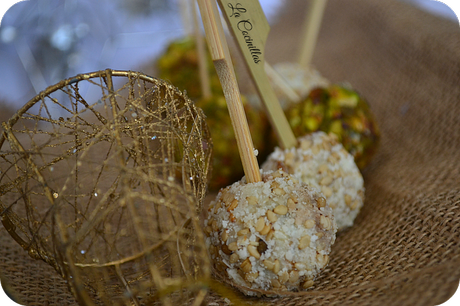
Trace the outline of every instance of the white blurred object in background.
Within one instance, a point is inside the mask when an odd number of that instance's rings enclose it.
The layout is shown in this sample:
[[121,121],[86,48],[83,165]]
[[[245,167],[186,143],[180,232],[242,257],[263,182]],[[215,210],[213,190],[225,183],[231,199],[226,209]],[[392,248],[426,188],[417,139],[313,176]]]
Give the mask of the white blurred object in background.
[[[183,36],[187,33],[183,26],[178,2],[184,0],[30,0],[20,2],[10,8],[3,18],[0,28],[0,101],[12,104],[18,108],[39,92],[62,79],[81,73],[110,68],[122,70],[139,70],[157,57],[165,48],[170,41]],[[443,3],[430,0],[401,0],[413,3],[423,8],[451,19],[457,20],[452,10]],[[262,6],[267,15],[269,22],[273,24],[280,7],[288,2],[284,0],[260,0]]]
[[[104,0],[97,1],[87,0],[32,0],[20,2],[10,8],[5,15],[0,28],[0,101],[7,102],[19,107],[48,86],[79,73],[90,72],[107,68],[123,70],[138,70],[159,55],[171,40],[184,36],[186,32],[182,24],[178,2],[183,0]],[[276,10],[285,1],[261,0],[264,8],[269,16],[273,16]]]

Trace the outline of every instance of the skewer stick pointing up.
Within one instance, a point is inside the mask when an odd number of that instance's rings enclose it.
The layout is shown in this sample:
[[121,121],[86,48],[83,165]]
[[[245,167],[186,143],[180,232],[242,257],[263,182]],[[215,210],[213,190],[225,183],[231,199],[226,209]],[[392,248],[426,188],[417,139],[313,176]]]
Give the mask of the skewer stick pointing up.
[[210,78],[208,70],[206,48],[205,42],[199,27],[199,19],[196,6],[196,4],[193,0],[191,1],[193,20],[193,27],[196,47],[198,58],[198,62],[200,81],[201,91],[203,99],[209,99],[212,95],[210,80]]
[[327,0],[310,0],[310,5],[308,10],[308,14],[305,22],[303,32],[304,34],[299,57],[299,63],[302,67],[307,68],[310,66],[316,44],[322,20],[327,2]]
[[241,101],[241,97],[237,82],[224,32],[215,0],[198,0],[198,2],[210,51],[219,79],[222,85],[234,131],[247,182],[252,183],[261,181],[259,166],[254,152],[254,148],[243,106]]
[[258,0],[247,0],[238,2],[231,0],[218,0],[221,9],[234,37],[245,60],[246,65],[255,84],[259,95],[261,97],[271,124],[278,137],[280,147],[287,149],[295,146],[297,143],[295,136],[291,129],[268,78],[265,70],[264,61],[265,45],[270,28],[263,11]]

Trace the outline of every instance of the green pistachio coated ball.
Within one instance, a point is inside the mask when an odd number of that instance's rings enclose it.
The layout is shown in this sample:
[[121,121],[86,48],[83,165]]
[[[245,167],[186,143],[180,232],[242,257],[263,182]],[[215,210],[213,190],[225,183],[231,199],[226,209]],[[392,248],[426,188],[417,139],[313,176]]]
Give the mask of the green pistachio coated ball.
[[364,99],[360,97],[356,91],[337,85],[332,85],[328,87],[320,87],[313,89],[305,99],[299,103],[292,105],[286,112],[290,124],[296,136],[301,136],[312,132],[321,131],[328,133],[334,133],[347,151],[353,155],[356,163],[360,169],[363,169],[370,161],[376,152],[380,138],[380,132],[373,114],[368,104]]

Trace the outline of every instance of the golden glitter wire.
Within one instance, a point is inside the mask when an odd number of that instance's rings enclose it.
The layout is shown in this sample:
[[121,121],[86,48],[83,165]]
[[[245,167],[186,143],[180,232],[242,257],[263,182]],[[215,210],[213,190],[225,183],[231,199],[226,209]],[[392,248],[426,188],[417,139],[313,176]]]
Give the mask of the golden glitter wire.
[[181,92],[166,82],[137,72],[108,70],[78,75],[51,86],[26,103],[9,121],[3,124],[3,132],[0,138],[0,216],[5,229],[32,258],[43,260],[55,268],[66,280],[77,300],[82,304],[139,305],[154,303],[170,305],[187,300],[196,304],[203,300],[210,274],[210,265],[198,216],[205,195],[210,166],[212,143],[203,113]]

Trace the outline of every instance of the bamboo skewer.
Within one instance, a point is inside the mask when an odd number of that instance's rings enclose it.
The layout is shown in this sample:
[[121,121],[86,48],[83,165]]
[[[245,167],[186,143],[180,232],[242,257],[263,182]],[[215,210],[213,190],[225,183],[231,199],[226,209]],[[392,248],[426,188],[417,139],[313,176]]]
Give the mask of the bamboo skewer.
[[292,88],[280,74],[267,62],[265,62],[265,71],[271,82],[277,85],[279,89],[281,89],[285,96],[292,102],[296,102],[301,100],[301,98]]
[[193,0],[179,0],[178,2],[179,6],[179,10],[181,18],[182,23],[182,27],[184,30],[186,38],[187,37],[191,37],[194,33],[193,34],[194,24],[193,17],[191,13],[192,9],[191,5],[192,6],[195,4]]
[[222,85],[234,131],[247,182],[252,183],[261,181],[259,166],[254,152],[254,148],[243,106],[241,101],[241,97],[226,40],[219,14],[215,0],[198,0],[198,2],[203,22],[209,49],[220,81]]
[[198,57],[198,65],[199,71],[201,92],[204,99],[209,99],[212,95],[210,80],[208,69],[205,46],[205,42],[201,33],[198,20],[199,20],[195,0],[185,0],[187,1],[191,1],[193,20],[193,29],[196,46]]
[[[302,39],[302,45],[300,46],[299,65],[305,69],[309,68],[316,44],[321,23],[327,3],[327,0],[310,0],[310,6],[308,9],[306,20],[303,27],[304,27]],[[266,61],[265,66],[266,72],[272,83],[276,85],[291,102],[296,102],[301,100],[301,98],[278,72],[270,65]]]
[[299,64],[303,67],[308,67],[311,63],[319,32],[322,20],[327,2],[327,0],[310,0],[311,2],[309,7],[307,16],[306,20],[304,24],[303,33],[304,33],[299,58]]
[[246,0],[244,4],[240,3],[235,4],[229,0],[218,0],[221,9],[232,33],[237,42],[251,76],[256,85],[257,90],[262,100],[271,123],[277,135],[280,146],[284,149],[294,147],[297,143],[296,138],[292,131],[274,91],[266,74],[264,64],[264,50],[266,41],[270,28],[262,9],[258,0]]

